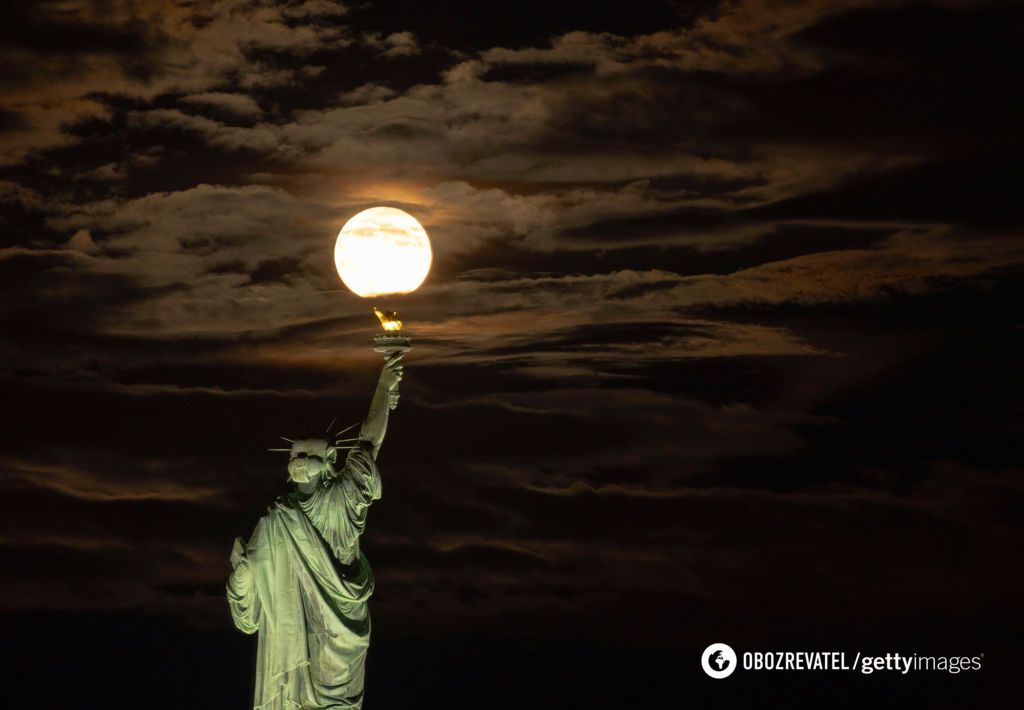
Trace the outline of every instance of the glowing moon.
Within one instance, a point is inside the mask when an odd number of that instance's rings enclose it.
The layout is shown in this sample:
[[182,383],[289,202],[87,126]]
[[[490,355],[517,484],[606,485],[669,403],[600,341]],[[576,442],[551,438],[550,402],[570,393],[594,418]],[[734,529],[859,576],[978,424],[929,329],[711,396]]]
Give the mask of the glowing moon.
[[432,252],[428,236],[422,225],[411,215],[399,209],[390,207],[374,207],[358,213],[343,225],[337,239],[335,249],[335,264],[340,277],[347,287],[361,297],[408,293],[420,286],[429,271],[432,259]]

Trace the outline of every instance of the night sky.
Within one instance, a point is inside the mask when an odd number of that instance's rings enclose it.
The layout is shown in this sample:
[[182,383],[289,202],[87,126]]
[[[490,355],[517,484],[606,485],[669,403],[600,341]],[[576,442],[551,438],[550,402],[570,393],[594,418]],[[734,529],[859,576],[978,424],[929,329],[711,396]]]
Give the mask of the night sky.
[[[364,417],[380,366],[372,304],[398,310],[414,343],[380,460],[384,495],[371,511],[362,546],[377,576],[366,708],[640,708],[914,704],[997,707],[1019,676],[1024,613],[1022,456],[1024,9],[1019,3],[792,0],[573,2],[95,1],[5,2],[0,9],[0,374],[3,421],[0,431],[0,637],[19,657],[3,671],[22,699],[10,707],[246,708],[256,640],[233,629],[224,595],[233,538],[248,535],[270,501],[288,490],[281,439]],[[431,234],[435,264],[415,294],[367,301],[344,289],[333,266],[334,237],[349,216],[379,204],[413,213]],[[959,675],[745,674],[714,682],[699,671],[700,650],[718,640],[742,649],[986,654],[983,671]]]

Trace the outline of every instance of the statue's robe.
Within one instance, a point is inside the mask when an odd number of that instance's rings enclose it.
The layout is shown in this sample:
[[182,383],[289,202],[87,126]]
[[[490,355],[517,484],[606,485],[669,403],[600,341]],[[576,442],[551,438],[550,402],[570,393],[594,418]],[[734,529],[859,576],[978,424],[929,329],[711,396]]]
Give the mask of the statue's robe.
[[350,451],[340,474],[307,496],[295,492],[277,499],[257,525],[227,584],[227,596],[235,627],[248,634],[259,631],[255,689],[253,707],[261,710],[358,708],[362,705],[365,663],[371,625],[366,602],[374,588],[372,572],[358,545],[371,502],[380,497],[381,482],[368,442]]

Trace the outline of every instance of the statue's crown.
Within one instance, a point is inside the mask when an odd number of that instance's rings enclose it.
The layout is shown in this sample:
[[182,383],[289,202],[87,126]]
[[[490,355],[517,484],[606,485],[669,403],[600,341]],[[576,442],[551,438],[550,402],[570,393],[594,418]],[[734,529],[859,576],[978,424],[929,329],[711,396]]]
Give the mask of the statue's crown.
[[283,436],[279,437],[291,445],[287,448],[272,448],[267,450],[273,452],[288,452],[291,458],[297,458],[305,456],[316,457],[332,462],[336,459],[337,451],[351,449],[358,445],[361,437],[340,438],[340,436],[358,426],[358,422],[332,434],[329,432],[338,418],[335,418],[325,429],[321,436],[298,439],[294,439]]

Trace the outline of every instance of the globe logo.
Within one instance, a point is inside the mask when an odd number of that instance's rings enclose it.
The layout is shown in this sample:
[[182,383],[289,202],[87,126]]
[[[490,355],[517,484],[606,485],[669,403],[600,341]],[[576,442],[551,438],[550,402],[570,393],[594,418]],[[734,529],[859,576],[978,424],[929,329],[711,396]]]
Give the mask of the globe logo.
[[701,663],[704,672],[709,676],[716,679],[726,678],[736,670],[737,658],[735,651],[725,643],[715,643],[708,646],[702,654]]
[[731,662],[731,660],[727,658],[722,650],[718,650],[711,658],[711,661],[716,665],[718,670],[721,671],[725,670]]

